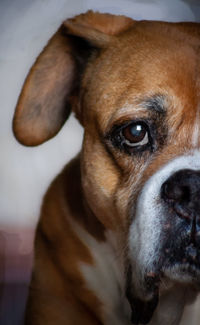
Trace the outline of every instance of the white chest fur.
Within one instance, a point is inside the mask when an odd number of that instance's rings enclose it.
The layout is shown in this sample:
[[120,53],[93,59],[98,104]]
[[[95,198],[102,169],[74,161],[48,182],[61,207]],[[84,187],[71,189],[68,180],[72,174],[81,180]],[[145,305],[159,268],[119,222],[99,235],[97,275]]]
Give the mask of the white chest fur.
[[112,249],[108,243],[98,243],[96,240],[92,239],[91,246],[89,247],[93,247],[90,250],[92,255],[95,262],[94,266],[83,264],[80,265],[83,274],[88,286],[95,294],[102,303],[103,304],[102,311],[104,322],[105,325],[115,324],[116,325],[127,325],[131,323],[129,321],[130,317],[130,311],[129,307],[128,302],[124,296],[123,290],[122,288],[123,284],[123,280],[121,272],[119,268],[119,264],[116,258]]
[[114,236],[111,232],[107,232],[106,236],[107,240],[103,242],[98,241],[86,231],[76,223],[73,222],[73,229],[75,229],[79,237],[89,249],[94,262],[93,265],[84,263],[80,263],[80,269],[86,282],[87,288],[92,291],[102,304],[102,320],[105,325],[131,325],[130,319],[131,315],[131,312],[128,301],[124,295],[124,282],[122,264],[120,261],[120,257],[118,257],[114,248],[115,242]]

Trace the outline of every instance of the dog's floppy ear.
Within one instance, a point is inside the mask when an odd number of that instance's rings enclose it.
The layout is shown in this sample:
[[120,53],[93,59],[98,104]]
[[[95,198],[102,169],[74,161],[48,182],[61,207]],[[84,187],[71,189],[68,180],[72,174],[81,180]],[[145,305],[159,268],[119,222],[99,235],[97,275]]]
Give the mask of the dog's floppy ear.
[[91,52],[95,48],[101,48],[107,46],[111,38],[127,29],[133,24],[133,20],[127,17],[96,13],[90,11],[74,18],[66,20],[49,42],[37,59],[30,71],[26,79],[20,96],[17,104],[13,124],[13,128],[15,136],[22,144],[30,146],[38,145],[51,138],[58,132],[68,117],[78,95],[81,71],[83,73],[84,66],[87,62]]

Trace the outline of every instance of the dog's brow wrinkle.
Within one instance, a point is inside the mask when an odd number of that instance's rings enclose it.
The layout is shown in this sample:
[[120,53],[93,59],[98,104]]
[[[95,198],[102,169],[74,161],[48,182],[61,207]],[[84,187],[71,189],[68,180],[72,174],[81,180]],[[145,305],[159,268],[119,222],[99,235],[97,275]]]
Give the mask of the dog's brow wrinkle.
[[128,101],[119,109],[115,113],[110,119],[107,125],[107,130],[109,130],[111,125],[113,125],[113,123],[127,115],[127,117],[132,114],[135,113],[139,113],[144,114],[149,111],[151,111],[155,112],[159,114],[165,114],[168,106],[169,106],[169,101],[167,97],[165,95],[161,94],[155,94],[151,96],[145,96],[136,98],[132,104]]
[[166,105],[167,99],[166,101],[166,96],[162,95],[158,94],[160,95],[155,95],[151,97],[147,98],[145,98],[141,104],[142,106],[149,110],[153,110],[159,113],[165,113],[166,111]]

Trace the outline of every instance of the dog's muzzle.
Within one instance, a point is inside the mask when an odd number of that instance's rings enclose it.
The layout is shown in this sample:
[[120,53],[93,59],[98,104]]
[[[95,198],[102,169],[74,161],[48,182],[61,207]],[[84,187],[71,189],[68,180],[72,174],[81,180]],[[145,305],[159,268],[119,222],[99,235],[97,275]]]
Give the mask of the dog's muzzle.
[[[162,281],[169,281],[181,283],[185,285],[193,286],[200,291],[200,168],[196,169],[183,168],[172,171],[173,163],[167,169],[164,168],[146,184],[139,198],[135,217],[130,230],[130,262],[132,274],[127,282],[127,296],[132,308],[132,320],[133,324],[147,324],[150,320],[157,305],[159,297],[159,288]],[[132,261],[137,260],[137,264]]]

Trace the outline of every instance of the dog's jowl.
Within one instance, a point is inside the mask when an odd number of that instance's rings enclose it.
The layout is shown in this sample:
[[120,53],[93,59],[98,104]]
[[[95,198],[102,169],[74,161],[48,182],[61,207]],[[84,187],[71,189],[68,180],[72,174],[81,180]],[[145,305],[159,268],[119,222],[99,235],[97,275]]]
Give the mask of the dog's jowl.
[[179,324],[185,305],[194,301],[200,289],[200,24],[190,23],[173,23],[135,20],[122,16],[88,12],[65,21],[43,50],[30,71],[23,87],[16,109],[13,125],[15,135],[20,142],[29,146],[38,145],[56,135],[72,110],[84,128],[84,138],[81,153],[71,161],[52,183],[44,199],[35,239],[35,256],[26,314],[26,325],[117,325],[140,324],[162,325]]

